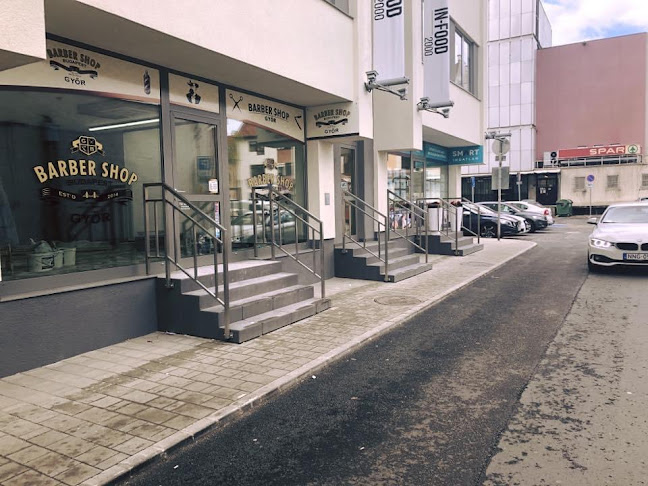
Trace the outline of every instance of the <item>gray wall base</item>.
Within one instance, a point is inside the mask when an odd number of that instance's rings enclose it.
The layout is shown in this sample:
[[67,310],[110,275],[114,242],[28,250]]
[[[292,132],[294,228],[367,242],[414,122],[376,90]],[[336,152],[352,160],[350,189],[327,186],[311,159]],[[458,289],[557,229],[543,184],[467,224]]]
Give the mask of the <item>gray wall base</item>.
[[155,298],[155,278],[142,280],[0,303],[0,378],[5,376],[53,363],[83,353],[157,331],[157,316]]

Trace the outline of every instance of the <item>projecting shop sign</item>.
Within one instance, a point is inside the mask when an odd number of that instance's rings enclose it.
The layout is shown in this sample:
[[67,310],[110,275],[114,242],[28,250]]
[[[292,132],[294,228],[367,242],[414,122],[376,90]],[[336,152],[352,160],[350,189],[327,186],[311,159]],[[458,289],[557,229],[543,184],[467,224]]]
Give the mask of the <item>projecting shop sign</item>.
[[450,79],[449,69],[450,65],[450,33],[449,26],[450,22],[448,4],[448,0],[426,0],[424,4],[424,30],[423,43],[424,67],[424,96],[429,98],[429,105],[449,103],[450,99],[449,91]]
[[378,80],[405,77],[405,43],[404,0],[374,0],[372,9],[373,17],[373,69],[378,72]]

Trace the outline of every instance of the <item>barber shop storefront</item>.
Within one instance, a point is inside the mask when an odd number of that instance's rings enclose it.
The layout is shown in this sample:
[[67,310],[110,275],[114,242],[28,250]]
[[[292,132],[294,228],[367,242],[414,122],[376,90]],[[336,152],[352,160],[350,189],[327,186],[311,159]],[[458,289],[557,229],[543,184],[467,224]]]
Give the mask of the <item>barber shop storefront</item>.
[[[299,204],[307,207],[304,114],[303,109],[227,87],[101,51],[51,39],[46,42],[48,60],[0,72],[0,199],[0,297],[107,278],[144,275],[145,243],[143,192],[144,184],[164,182],[219,222],[230,221],[232,250],[242,258],[249,254],[252,243],[252,188],[270,184]],[[165,246],[164,217],[156,214],[160,245]],[[182,249],[192,244],[180,228],[175,245]],[[199,251],[206,255],[218,250],[206,243]],[[293,238],[299,238],[292,221]],[[291,222],[285,221],[286,231],[290,231]]]

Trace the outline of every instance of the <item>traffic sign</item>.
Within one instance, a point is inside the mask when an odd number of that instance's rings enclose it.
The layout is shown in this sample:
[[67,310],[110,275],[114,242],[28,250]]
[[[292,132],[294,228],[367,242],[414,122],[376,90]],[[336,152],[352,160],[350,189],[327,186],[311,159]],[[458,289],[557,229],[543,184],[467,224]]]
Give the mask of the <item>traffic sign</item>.
[[593,174],[589,174],[587,177],[587,181],[591,183],[592,182],[595,180],[595,176]]
[[492,149],[495,154],[500,156],[509,152],[510,148],[510,140],[506,139],[495,139],[492,144]]
[[475,176],[471,176],[471,187],[474,188],[475,188],[476,184],[476,180]]

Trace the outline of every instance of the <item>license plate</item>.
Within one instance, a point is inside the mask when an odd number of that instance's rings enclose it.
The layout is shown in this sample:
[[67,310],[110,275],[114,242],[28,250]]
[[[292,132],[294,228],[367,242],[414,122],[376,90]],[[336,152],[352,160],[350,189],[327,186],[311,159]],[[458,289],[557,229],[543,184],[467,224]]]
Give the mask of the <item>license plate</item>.
[[639,261],[648,260],[648,253],[624,253],[623,255],[623,259],[626,260],[630,260]]

